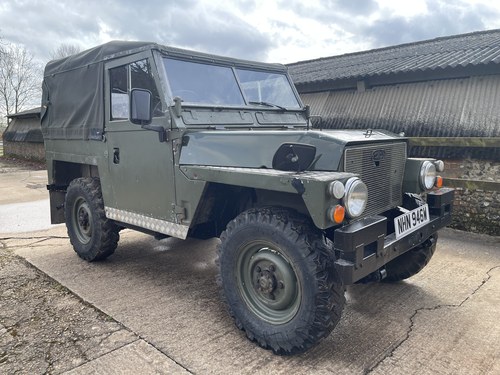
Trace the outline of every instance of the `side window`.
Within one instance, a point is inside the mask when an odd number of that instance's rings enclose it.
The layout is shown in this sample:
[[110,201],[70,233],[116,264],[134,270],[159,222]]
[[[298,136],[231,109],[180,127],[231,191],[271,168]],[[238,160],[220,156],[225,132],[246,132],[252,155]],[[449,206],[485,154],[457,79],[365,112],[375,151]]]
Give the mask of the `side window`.
[[126,119],[129,117],[129,108],[128,85],[128,70],[127,66],[123,66],[115,68],[109,70],[110,85],[111,93],[111,120]]
[[155,83],[152,73],[150,64],[149,60],[145,59],[130,64],[131,88],[136,88],[145,89],[149,90],[152,94],[152,100],[153,116],[160,116],[163,114],[161,110],[161,101]]
[[145,59],[130,64],[110,69],[109,73],[111,96],[111,120],[129,119],[129,93],[132,88],[148,89],[152,94],[153,116],[162,116],[161,100],[153,78],[149,61]]

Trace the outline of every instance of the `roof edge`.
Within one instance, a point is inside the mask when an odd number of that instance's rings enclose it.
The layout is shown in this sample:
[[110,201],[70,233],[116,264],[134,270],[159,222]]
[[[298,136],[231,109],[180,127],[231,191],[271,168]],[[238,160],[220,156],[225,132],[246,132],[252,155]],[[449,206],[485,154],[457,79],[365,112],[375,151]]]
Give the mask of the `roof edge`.
[[463,34],[456,34],[449,36],[445,36],[434,38],[413,42],[406,43],[395,45],[354,52],[337,55],[322,57],[314,59],[306,60],[301,60],[296,62],[285,64],[290,67],[291,66],[312,62],[320,61],[338,58],[343,57],[348,57],[367,54],[367,53],[380,52],[403,47],[415,46],[432,42],[454,39],[456,38],[482,34],[485,35],[492,33],[496,33],[500,32],[500,29],[493,29],[489,30],[477,31]]
[[11,118],[28,117],[36,117],[37,115],[39,116],[41,112],[41,107],[37,107],[27,110],[26,110],[12,114],[5,116],[8,118],[13,119]]

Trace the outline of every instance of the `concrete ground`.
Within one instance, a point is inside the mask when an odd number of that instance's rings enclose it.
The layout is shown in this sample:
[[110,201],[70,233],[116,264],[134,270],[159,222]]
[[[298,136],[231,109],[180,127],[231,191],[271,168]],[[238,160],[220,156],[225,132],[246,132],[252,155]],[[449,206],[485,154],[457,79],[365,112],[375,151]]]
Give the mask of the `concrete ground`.
[[17,166],[5,165],[0,164],[0,232],[11,233],[27,232],[35,230],[47,229],[51,227],[50,223],[49,205],[48,193],[46,188],[47,182],[47,170],[39,170],[21,169]]
[[[0,251],[9,252],[28,270],[24,273],[40,273],[39,278],[48,277],[43,287],[50,296],[48,306],[75,306],[81,306],[82,310],[72,312],[83,321],[80,331],[69,336],[75,338],[74,345],[86,346],[85,356],[74,355],[68,359],[64,350],[58,350],[58,342],[71,348],[63,333],[59,333],[47,350],[40,344],[40,355],[46,355],[49,348],[53,365],[48,372],[102,373],[289,374],[500,374],[500,238],[473,234],[446,229],[441,232],[437,251],[430,263],[421,273],[407,281],[394,284],[355,285],[347,288],[347,302],[342,319],[331,335],[312,350],[302,355],[291,357],[281,357],[259,348],[247,340],[230,319],[219,299],[215,280],[215,253],[216,239],[206,241],[169,239],[157,241],[148,236],[127,230],[121,232],[121,240],[116,253],[104,262],[86,263],[76,256],[67,240],[64,226],[54,226],[39,232],[0,234]],[[15,315],[14,307],[4,301],[11,301],[17,288],[13,287],[0,295],[0,313],[4,330],[0,329],[0,348],[9,348],[14,338],[7,314]],[[11,267],[18,270],[13,275],[21,275],[20,266],[0,259],[0,281],[2,286]],[[33,197],[38,196],[13,176],[9,183]],[[31,346],[35,347],[46,337],[33,335]],[[5,205],[16,202],[2,202],[0,206],[0,217],[4,215]],[[0,191],[9,192],[4,189],[4,175],[0,174]],[[58,325],[49,319],[46,324],[56,329]],[[29,373],[45,372],[34,367]],[[12,352],[12,360],[23,358]],[[94,326],[99,335],[89,334]],[[25,367],[36,359],[29,357]],[[0,354],[0,373],[4,363]]]

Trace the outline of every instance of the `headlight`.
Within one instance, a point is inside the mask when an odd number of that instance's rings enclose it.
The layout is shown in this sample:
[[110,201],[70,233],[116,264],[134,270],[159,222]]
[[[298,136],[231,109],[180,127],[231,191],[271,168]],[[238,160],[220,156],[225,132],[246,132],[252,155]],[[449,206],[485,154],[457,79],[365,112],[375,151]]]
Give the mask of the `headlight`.
[[434,164],[436,167],[437,172],[443,172],[444,170],[444,162],[442,160],[438,160],[434,162]]
[[436,178],[436,167],[433,163],[429,161],[425,161],[422,165],[420,171],[420,185],[422,189],[429,190],[434,186]]
[[345,188],[343,184],[339,181],[332,181],[328,186],[328,192],[329,194],[337,199],[341,199],[344,195],[345,191]]
[[344,203],[347,215],[351,218],[355,218],[360,216],[362,214],[366,207],[368,195],[368,191],[366,186],[358,177],[353,177],[348,180],[345,185],[345,190]]

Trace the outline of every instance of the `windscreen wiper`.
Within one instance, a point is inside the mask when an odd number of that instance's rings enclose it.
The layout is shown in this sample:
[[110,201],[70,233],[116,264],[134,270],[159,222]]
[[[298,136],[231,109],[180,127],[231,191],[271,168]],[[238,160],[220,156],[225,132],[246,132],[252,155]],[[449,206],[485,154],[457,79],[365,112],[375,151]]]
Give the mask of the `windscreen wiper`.
[[269,107],[278,108],[282,110],[286,110],[286,108],[282,106],[275,104],[264,101],[250,101],[247,103],[251,104],[254,104],[261,105]]

